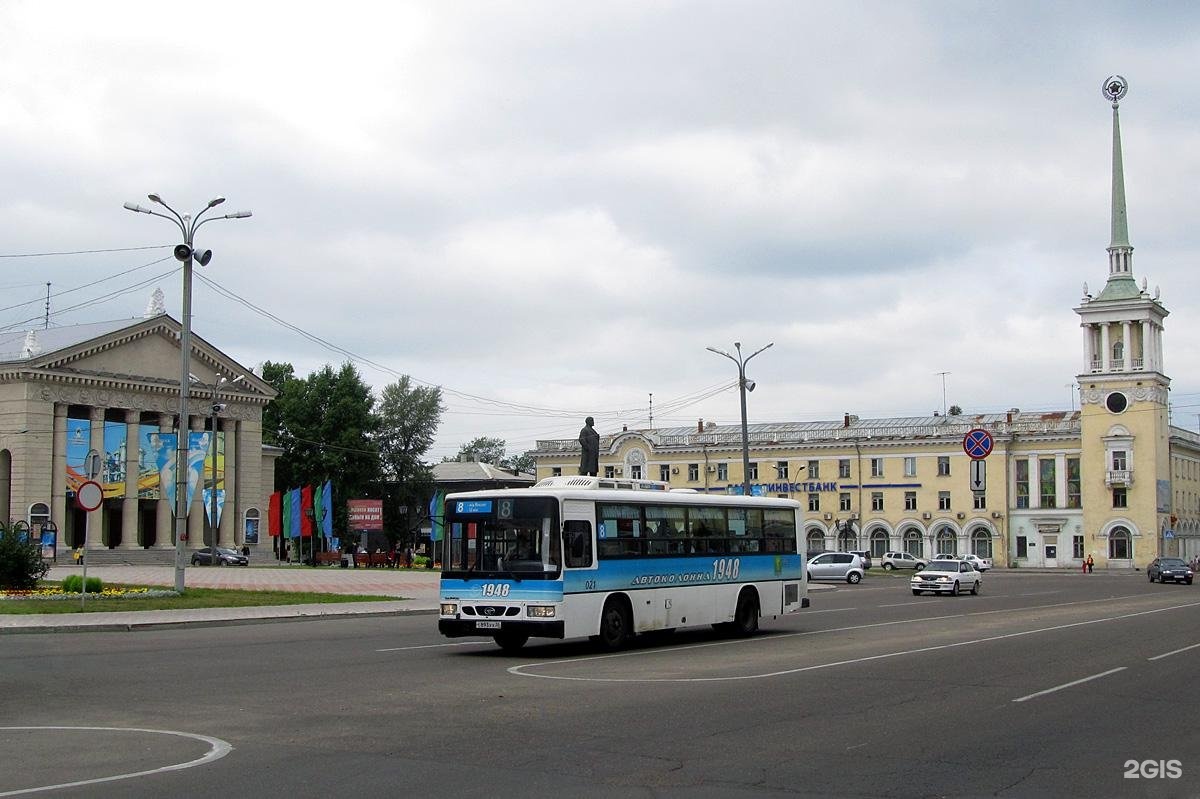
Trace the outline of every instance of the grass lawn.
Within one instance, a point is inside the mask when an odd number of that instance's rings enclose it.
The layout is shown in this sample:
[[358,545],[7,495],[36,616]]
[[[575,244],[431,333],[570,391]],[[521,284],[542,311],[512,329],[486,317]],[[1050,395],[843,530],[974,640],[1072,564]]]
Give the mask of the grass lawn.
[[[175,597],[119,598],[95,598],[90,593],[84,603],[84,612],[136,611],[149,610],[172,610],[217,607],[238,607],[380,601],[396,601],[398,597],[275,591],[255,591],[224,589],[188,588],[182,596]],[[77,594],[66,600],[0,600],[0,614],[29,614],[80,613],[81,598]],[[144,587],[112,584],[105,587],[120,588]],[[53,587],[57,583],[47,582],[42,586]],[[162,586],[144,586],[154,589]]]

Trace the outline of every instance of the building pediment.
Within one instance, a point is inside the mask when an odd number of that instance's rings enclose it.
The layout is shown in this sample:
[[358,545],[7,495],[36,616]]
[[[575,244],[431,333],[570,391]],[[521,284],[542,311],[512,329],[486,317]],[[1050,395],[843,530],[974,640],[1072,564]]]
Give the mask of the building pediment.
[[[24,358],[0,361],[0,382],[26,382],[54,401],[84,404],[107,404],[102,396],[118,395],[119,400],[109,399],[115,407],[157,408],[159,402],[131,401],[130,395],[178,397],[180,369],[180,324],[168,315],[163,314],[98,333],[90,326],[80,326],[79,335],[72,339],[70,329],[62,328],[48,331],[43,340],[49,346]],[[204,397],[221,374],[230,379],[243,376],[237,383],[222,388],[222,397],[247,405],[264,405],[277,394],[272,387],[245,367],[193,333],[191,337],[192,352],[189,371],[196,379],[192,389],[193,397]]]

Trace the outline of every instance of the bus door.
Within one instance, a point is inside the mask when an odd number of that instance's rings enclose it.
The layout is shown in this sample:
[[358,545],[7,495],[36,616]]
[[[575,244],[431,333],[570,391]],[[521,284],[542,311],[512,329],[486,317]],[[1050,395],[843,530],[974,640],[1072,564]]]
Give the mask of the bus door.
[[594,504],[588,501],[564,500],[562,511],[562,537],[564,593],[578,593],[596,590],[596,550],[594,520]]

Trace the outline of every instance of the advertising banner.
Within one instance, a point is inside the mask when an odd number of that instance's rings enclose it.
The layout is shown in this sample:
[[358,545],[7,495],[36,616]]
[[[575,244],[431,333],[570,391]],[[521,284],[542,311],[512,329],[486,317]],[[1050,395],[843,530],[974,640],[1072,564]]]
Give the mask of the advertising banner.
[[[211,487],[212,481],[211,435],[206,431],[192,431],[189,438],[188,461],[188,493],[186,507],[190,508],[202,479]],[[175,433],[159,433],[158,438],[159,448],[156,459],[160,495],[166,499],[174,511],[176,499],[176,484],[177,438]],[[224,434],[217,434],[217,457],[216,482],[218,489],[223,488],[224,466]]]
[[349,529],[356,532],[381,532],[383,528],[382,500],[372,499],[353,499],[347,501],[349,516]]

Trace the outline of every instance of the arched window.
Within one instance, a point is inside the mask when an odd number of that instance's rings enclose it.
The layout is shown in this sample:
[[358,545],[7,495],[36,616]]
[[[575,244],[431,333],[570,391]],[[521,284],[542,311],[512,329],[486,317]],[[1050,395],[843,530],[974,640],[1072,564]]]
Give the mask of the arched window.
[[913,528],[909,528],[903,533],[904,550],[906,553],[918,558],[923,557],[923,542],[920,530]]
[[807,534],[807,551],[814,552],[823,551],[825,548],[825,537],[822,531],[815,529],[811,529]]
[[847,526],[840,531],[838,537],[838,547],[839,551],[846,552],[858,549],[858,539],[853,527]]
[[36,525],[42,525],[50,519],[50,511],[48,506],[44,503],[33,503],[30,507],[27,521],[32,529]]
[[973,554],[981,558],[992,559],[992,539],[988,531],[982,528],[978,528],[972,532],[971,539],[971,550]]
[[1109,534],[1109,554],[1108,556],[1110,560],[1126,560],[1132,558],[1132,544],[1130,532],[1126,527],[1116,527]]
[[250,508],[244,513],[243,530],[243,543],[248,545],[259,544],[259,530],[260,516],[259,511],[255,508]]
[[888,551],[888,534],[886,530],[882,528],[876,528],[871,532],[870,539],[870,551],[873,558],[882,558],[884,554]]
[[938,531],[936,535],[936,550],[935,554],[944,554],[957,555],[957,537],[951,528],[943,526]]
[[1123,341],[1119,340],[1112,344],[1112,357],[1114,361],[1121,361],[1123,358],[1124,350]]

